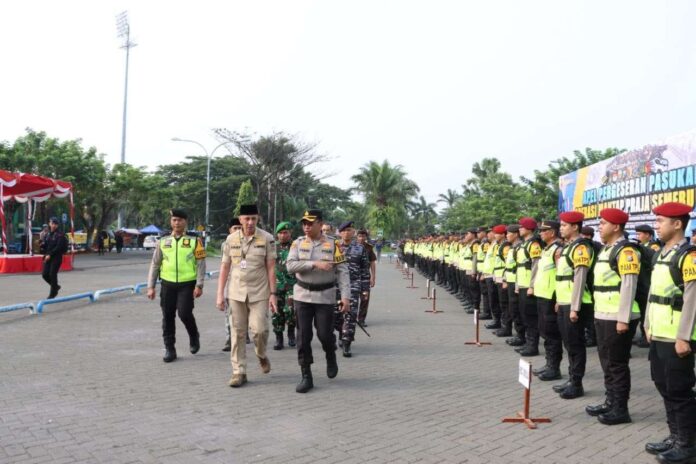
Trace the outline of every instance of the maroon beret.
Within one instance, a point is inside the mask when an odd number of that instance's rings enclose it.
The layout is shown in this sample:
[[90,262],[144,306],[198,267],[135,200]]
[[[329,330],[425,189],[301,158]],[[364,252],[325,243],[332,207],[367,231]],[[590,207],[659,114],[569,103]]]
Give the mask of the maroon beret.
[[537,224],[536,220],[530,217],[522,217],[518,222],[519,225],[529,230],[534,230],[537,228]]
[[564,222],[571,224],[581,223],[584,219],[584,214],[578,211],[568,211],[560,214],[559,219]]
[[686,204],[675,202],[669,202],[653,208],[653,212],[657,215],[673,218],[688,215],[693,209],[692,207]]
[[606,208],[601,210],[599,214],[601,218],[613,224],[622,225],[627,223],[629,218],[628,214],[621,210],[616,208]]
[[491,230],[496,234],[505,234],[507,229],[506,225],[497,225]]

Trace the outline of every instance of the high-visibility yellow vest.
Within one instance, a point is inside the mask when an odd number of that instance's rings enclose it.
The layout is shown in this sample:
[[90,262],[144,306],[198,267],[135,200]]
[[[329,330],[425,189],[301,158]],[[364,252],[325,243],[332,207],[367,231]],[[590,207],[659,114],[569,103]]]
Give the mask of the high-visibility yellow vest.
[[489,275],[493,275],[494,269],[494,259],[497,252],[497,243],[489,243],[486,252],[484,259],[483,267],[483,273]]
[[496,244],[496,250],[493,262],[493,275],[499,280],[503,278],[505,273],[505,260],[510,250],[511,246],[509,242],[506,241],[501,244]]
[[[659,256],[651,275],[651,283],[648,303],[649,331],[651,336],[676,341],[681,318],[681,311],[683,304],[683,293],[674,280],[670,270],[671,262],[678,250],[671,249],[666,255]],[[684,253],[678,260],[678,269],[688,274],[696,271],[696,264],[692,261],[696,259],[692,253]],[[696,340],[696,327],[690,336],[692,341]],[[691,262],[684,262],[691,259]],[[690,278],[693,280],[693,273]]]
[[[586,239],[581,237],[569,245],[562,250],[561,255],[557,263],[556,274],[556,295],[557,303],[563,305],[567,305],[571,303],[575,266],[571,257],[578,251],[577,247],[582,244],[585,245],[582,251],[587,250],[588,268],[591,267],[594,257],[594,250],[591,244],[587,243]],[[586,284],[583,290],[582,303],[592,303],[592,297]]]
[[469,243],[463,246],[462,253],[462,269],[466,271],[473,271],[473,258],[472,243]]
[[515,256],[517,266],[516,270],[517,274],[517,286],[520,288],[529,288],[531,284],[532,264],[533,259],[540,258],[541,250],[539,243],[532,238],[530,238],[522,243],[517,250]]
[[172,236],[165,236],[160,239],[159,244],[163,259],[160,268],[160,278],[164,281],[175,283],[191,282],[197,280],[197,263],[195,253],[198,243],[195,237],[184,235],[177,240]]
[[515,256],[517,252],[517,248],[519,247],[520,243],[518,243],[510,246],[512,247],[509,249],[505,258],[505,281],[509,284],[515,284],[516,280],[516,260]]
[[[612,269],[610,261],[610,256],[614,246],[604,248],[596,258],[593,274],[594,283],[593,294],[596,312],[611,314],[618,314],[620,303],[620,289],[622,280],[620,275]],[[637,270],[640,270],[640,255],[634,250],[634,257],[632,258],[637,265]],[[631,311],[634,313],[640,313],[639,307],[636,301],[633,301]]]
[[552,299],[555,292],[556,284],[556,268],[555,255],[560,246],[559,242],[553,242],[544,249],[537,265],[537,270],[534,281],[534,295],[550,300]]

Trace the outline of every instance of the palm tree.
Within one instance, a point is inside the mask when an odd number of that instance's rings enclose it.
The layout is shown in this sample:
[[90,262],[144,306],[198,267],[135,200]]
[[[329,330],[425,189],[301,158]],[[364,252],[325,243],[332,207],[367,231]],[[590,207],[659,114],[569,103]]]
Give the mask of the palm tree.
[[397,233],[400,227],[404,226],[408,217],[406,205],[410,199],[414,198],[419,191],[417,184],[408,178],[401,165],[392,165],[385,159],[381,164],[372,161],[361,167],[358,173],[351,178],[355,184],[355,190],[362,194],[368,209],[367,216],[368,225],[373,229],[383,230],[387,234]]
[[446,194],[439,194],[438,198],[437,203],[446,203],[446,207],[449,208],[453,206],[454,204],[461,196],[457,191],[448,188]]

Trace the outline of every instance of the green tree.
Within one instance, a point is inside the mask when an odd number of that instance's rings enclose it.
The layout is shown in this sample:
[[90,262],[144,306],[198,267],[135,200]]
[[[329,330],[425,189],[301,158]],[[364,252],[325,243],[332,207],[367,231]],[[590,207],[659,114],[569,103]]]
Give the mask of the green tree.
[[239,216],[241,206],[248,204],[255,204],[257,201],[257,197],[254,191],[253,186],[251,180],[246,179],[241,185],[238,194],[236,204],[234,211],[234,216]]

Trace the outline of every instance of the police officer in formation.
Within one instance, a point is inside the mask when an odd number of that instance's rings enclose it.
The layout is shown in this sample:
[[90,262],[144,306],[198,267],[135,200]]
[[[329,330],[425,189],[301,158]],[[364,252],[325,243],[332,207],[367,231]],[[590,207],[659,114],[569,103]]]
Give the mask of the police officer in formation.
[[206,269],[205,250],[200,240],[195,237],[187,235],[187,213],[180,209],[172,209],[170,213],[170,224],[172,233],[161,238],[154,251],[148,275],[147,296],[152,301],[155,297],[155,287],[158,279],[161,279],[160,303],[162,311],[162,326],[165,351],[163,361],[168,363],[178,359],[175,347],[176,315],[177,312],[189,335],[190,352],[195,355],[200,349],[199,332],[193,315],[194,299],[202,296]]
[[354,240],[355,230],[352,220],[339,225],[338,231],[341,239],[338,243],[339,248],[344,257],[349,270],[350,288],[350,310],[346,312],[337,311],[335,326],[340,338],[340,345],[343,350],[343,357],[352,357],[351,346],[355,337],[356,322],[359,316],[359,306],[363,295],[369,294],[370,282],[370,261],[366,247]]
[[373,249],[374,248],[368,241],[369,236],[366,229],[361,229],[357,231],[357,242],[366,247],[368,253],[368,257],[370,265],[369,269],[370,273],[369,280],[369,287],[367,291],[361,292],[358,320],[363,327],[367,327],[366,319],[369,307],[371,290],[376,284],[376,267],[377,257]]
[[[495,334],[503,336],[515,330],[516,336],[505,341],[514,346],[526,342],[520,352],[531,357],[538,332],[543,337],[547,364],[534,372],[542,380],[560,379],[561,342],[567,352],[569,363],[569,379],[553,388],[564,400],[584,396],[583,382],[586,366],[586,340],[596,335],[599,363],[604,375],[605,399],[601,404],[585,406],[585,412],[607,426],[631,422],[628,405],[631,388],[629,361],[633,337],[645,314],[644,328],[650,349],[651,376],[664,402],[669,433],[662,441],[647,443],[645,449],[663,463],[696,463],[696,377],[694,370],[694,352],[696,348],[696,247],[685,236],[693,206],[671,202],[655,207],[657,241],[650,226],[637,225],[637,242],[628,241],[624,229],[630,217],[623,211],[609,207],[600,211],[599,235],[603,244],[594,241],[595,231],[583,226],[584,215],[576,211],[560,213],[559,221],[543,220],[535,235],[536,221],[527,217],[507,227],[505,241],[497,234],[501,230],[497,225],[493,230],[495,237],[484,236],[488,228],[469,230],[453,249],[453,239],[433,236],[407,241],[404,248],[405,258],[427,274],[442,255],[441,248],[449,245],[448,252],[458,254],[455,264],[467,283],[459,293],[464,309],[487,307],[489,295],[486,280],[491,273],[485,258],[491,246],[498,246],[492,262],[494,282],[507,292],[507,301],[498,293],[501,310],[501,326]],[[533,315],[531,300],[537,310]]]

